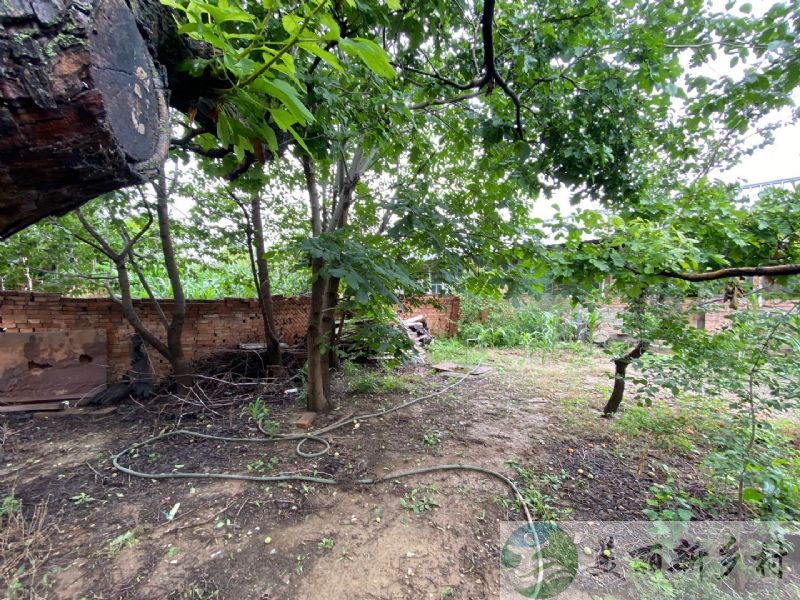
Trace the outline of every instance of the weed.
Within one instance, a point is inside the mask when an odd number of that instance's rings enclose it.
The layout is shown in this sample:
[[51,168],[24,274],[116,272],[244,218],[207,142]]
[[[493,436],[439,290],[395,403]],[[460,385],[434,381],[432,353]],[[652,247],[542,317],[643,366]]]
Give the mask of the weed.
[[91,504],[97,500],[84,492],[82,492],[79,494],[71,497],[70,500],[75,504],[79,506]]
[[391,374],[393,375],[387,375],[382,378],[379,385],[382,392],[390,393],[397,392],[405,392],[409,390],[409,385],[401,376]]
[[279,424],[276,420],[269,419],[270,410],[261,397],[257,397],[254,401],[252,401],[242,408],[240,416],[247,416],[249,421],[255,423],[261,427],[270,437],[274,437],[277,433],[279,428]]
[[167,598],[169,600],[218,600],[221,598],[219,590],[214,582],[203,580],[204,581],[196,582],[181,590],[172,592]]
[[109,557],[113,557],[117,555],[125,548],[129,548],[135,546],[138,542],[137,536],[138,532],[136,529],[132,529],[116,537],[109,542],[106,554]]
[[659,449],[687,454],[695,450],[694,444],[688,435],[695,432],[691,425],[696,420],[694,415],[689,415],[687,411],[681,410],[674,411],[668,406],[659,404],[648,407],[640,406],[633,406],[622,412],[615,421],[614,426],[615,431],[635,439],[640,438],[647,440],[647,444]]
[[297,575],[302,574],[304,569],[304,562],[309,555],[298,555],[296,558],[296,562],[295,571]]
[[440,600],[445,600],[445,599],[454,597],[456,591],[452,587],[448,586],[441,589],[439,596]]
[[384,369],[372,369],[353,367],[354,363],[345,363],[351,365],[347,370],[350,374],[344,373],[348,380],[348,391],[355,394],[368,394],[401,392],[408,391],[408,385],[402,377],[389,373]]
[[0,505],[0,519],[9,517],[18,512],[21,508],[21,501],[12,494],[4,496]]
[[273,456],[267,460],[260,458],[248,464],[246,468],[248,472],[261,473],[272,473],[279,462],[278,458]]
[[443,361],[451,361],[466,364],[476,364],[479,362],[485,362],[488,353],[485,349],[468,346],[464,342],[454,339],[435,339],[428,348],[428,355],[431,362],[435,363]]
[[570,309],[566,304],[555,306],[545,309],[538,303],[527,301],[487,300],[464,295],[462,299],[462,318],[459,328],[461,338],[481,347],[521,347],[530,351],[539,350],[551,350],[561,343],[590,339],[592,334],[598,323],[598,316],[594,313],[585,314]]
[[664,484],[655,484],[650,487],[651,497],[645,500],[649,508],[642,510],[646,517],[652,521],[691,521],[695,516],[695,509],[703,506],[702,501],[683,490],[676,487],[674,477],[665,466],[666,480]]
[[372,509],[373,520],[376,522],[380,523],[382,516],[382,511],[380,507],[376,506]]
[[[518,459],[512,458],[506,463],[515,470],[518,482],[517,486],[524,501],[534,518],[541,520],[556,520],[569,514],[570,510],[556,507],[554,498],[544,493],[540,488],[547,486],[554,490],[558,490],[569,475],[563,468],[559,473],[551,473],[543,475],[539,475],[532,469],[520,466]],[[523,509],[518,498],[512,505],[507,499],[499,497],[495,500],[505,508],[513,507],[517,509]]]
[[400,500],[400,506],[416,514],[420,514],[426,511],[431,510],[435,507],[439,507],[439,504],[432,497],[425,494],[419,494],[418,490],[414,488]]
[[318,544],[318,548],[325,550],[329,550],[333,548],[336,542],[331,538],[327,537],[323,537]]
[[439,447],[441,444],[441,432],[437,430],[427,431],[423,436],[422,443],[423,448],[428,448]]
[[353,362],[348,360],[341,363],[341,372],[345,379],[349,379],[353,378],[357,376],[359,372],[359,368],[357,364]]
[[337,560],[353,560],[349,553],[348,549],[345,547],[341,549],[340,556]]
[[4,599],[14,600],[21,598],[36,598],[49,596],[43,591],[51,585],[47,573],[40,575],[40,570],[46,563],[53,546],[50,536],[58,529],[58,513],[54,516],[48,514],[48,506],[46,501],[29,507],[25,512],[19,500],[15,498],[13,492],[4,497],[0,507],[1,514],[0,527],[0,586],[5,592]]

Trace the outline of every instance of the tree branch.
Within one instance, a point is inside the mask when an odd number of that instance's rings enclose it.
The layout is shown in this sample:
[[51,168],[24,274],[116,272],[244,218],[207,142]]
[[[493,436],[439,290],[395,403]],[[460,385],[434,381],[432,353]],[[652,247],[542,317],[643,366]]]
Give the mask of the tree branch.
[[699,273],[690,273],[672,272],[668,271],[657,273],[661,276],[693,282],[702,282],[737,277],[760,276],[778,276],[795,275],[800,274],[800,264],[785,264],[781,265],[773,265],[746,267],[733,267]]

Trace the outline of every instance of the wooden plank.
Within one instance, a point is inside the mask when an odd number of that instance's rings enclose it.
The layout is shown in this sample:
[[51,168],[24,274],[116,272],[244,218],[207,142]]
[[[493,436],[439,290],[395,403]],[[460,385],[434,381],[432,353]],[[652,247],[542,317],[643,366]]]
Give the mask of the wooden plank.
[[238,349],[245,350],[267,350],[267,345],[263,343],[238,343]]
[[472,371],[472,376],[477,376],[492,372],[494,370],[490,367],[484,366],[480,366]]
[[23,333],[3,333],[0,337],[0,403],[12,404],[80,398],[84,395],[90,396],[104,389],[107,383],[107,343],[105,330],[75,330]]
[[458,371],[465,368],[463,366],[449,361],[444,361],[431,366],[435,369],[439,371],[446,371],[450,372],[453,371]]
[[304,430],[308,430],[315,419],[318,413],[312,412],[304,412],[295,424],[299,428]]
[[32,411],[55,411],[62,410],[64,407],[61,402],[53,402],[51,403],[21,404],[9,406],[0,406],[0,413],[8,413]]
[[112,407],[106,407],[98,409],[88,408],[65,408],[65,409],[53,412],[34,412],[33,417],[37,419],[44,419],[53,417],[57,418],[75,416],[102,416],[114,413],[118,408],[114,406]]
[[[37,396],[4,397],[0,398],[0,406],[5,405],[27,404],[45,402],[64,401],[77,400],[83,398],[86,394],[70,394],[55,396],[51,395]],[[89,394],[90,398],[93,394]]]

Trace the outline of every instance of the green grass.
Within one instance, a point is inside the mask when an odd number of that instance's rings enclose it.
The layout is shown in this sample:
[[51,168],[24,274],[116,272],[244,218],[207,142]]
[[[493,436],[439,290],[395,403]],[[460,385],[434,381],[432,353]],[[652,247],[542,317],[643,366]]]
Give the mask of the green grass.
[[342,366],[342,372],[347,385],[348,392],[355,394],[372,394],[405,392],[410,391],[411,385],[402,377],[385,369],[361,367],[351,362],[345,362]]
[[105,554],[109,557],[116,557],[123,549],[135,546],[138,542],[137,536],[138,536],[139,531],[138,527],[133,529],[129,530],[108,542],[108,546]]
[[657,403],[650,406],[627,405],[614,420],[614,430],[626,438],[646,441],[648,445],[661,450],[674,451],[683,454],[688,454],[711,444],[710,437],[721,429],[724,425],[722,417],[725,413],[720,403],[712,401],[689,401],[681,399],[674,408],[663,403]]
[[480,362],[485,362],[489,355],[488,351],[484,348],[469,346],[459,340],[453,339],[437,339],[432,342],[428,348],[428,358],[431,363],[436,363],[444,361],[451,361],[466,365],[474,365]]

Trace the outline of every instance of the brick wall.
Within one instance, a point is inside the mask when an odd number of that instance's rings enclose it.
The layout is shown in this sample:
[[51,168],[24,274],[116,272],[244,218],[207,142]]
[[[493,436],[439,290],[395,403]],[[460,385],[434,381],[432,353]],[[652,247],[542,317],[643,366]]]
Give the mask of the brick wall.
[[[0,292],[0,326],[11,332],[38,332],[89,329],[105,330],[108,342],[109,382],[117,381],[128,369],[130,363],[128,341],[133,330],[124,318],[120,307],[109,298],[71,298],[58,295],[21,292]],[[241,342],[263,342],[263,326],[258,300],[236,298],[217,300],[191,300],[187,302],[187,316],[183,334],[184,349],[188,358],[195,359],[219,349],[234,348]],[[294,297],[275,296],[273,300],[276,324],[285,343],[292,344],[301,343],[306,332],[310,298],[306,296]],[[458,297],[435,298],[442,305],[439,309],[429,303],[410,309],[409,315],[425,314],[434,336],[454,335],[459,306]],[[163,330],[152,304],[145,300],[135,300],[134,304],[141,319],[149,329],[160,334]],[[168,373],[168,365],[156,351],[150,351],[150,357],[158,374]],[[171,301],[161,301],[162,308],[169,316]]]
[[408,318],[419,315],[425,316],[429,329],[434,337],[454,337],[457,332],[457,323],[460,313],[460,299],[457,295],[444,297],[438,296],[436,297],[426,297],[425,302],[416,306],[406,306],[406,312],[402,318]]
[[[728,302],[723,302],[721,301],[705,305],[705,313],[699,313],[695,310],[696,302],[687,302],[683,304],[684,310],[690,310],[689,322],[692,326],[712,332],[720,331],[730,321],[729,316],[739,310],[749,310],[751,306],[747,298],[739,301],[739,309],[731,309]],[[605,337],[615,338],[621,336],[622,321],[621,314],[627,306],[619,301],[614,301],[600,308],[601,318],[601,323],[598,329],[598,333],[602,332]],[[778,309],[786,311],[794,305],[794,301],[784,300],[764,300],[762,310]]]

